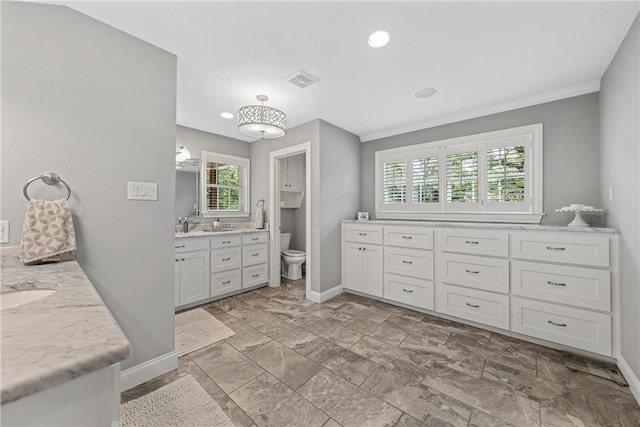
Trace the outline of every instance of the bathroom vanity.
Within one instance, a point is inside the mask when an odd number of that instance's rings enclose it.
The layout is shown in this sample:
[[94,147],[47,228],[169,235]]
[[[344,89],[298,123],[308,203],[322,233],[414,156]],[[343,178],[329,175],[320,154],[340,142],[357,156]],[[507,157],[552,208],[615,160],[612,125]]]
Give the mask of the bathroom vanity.
[[18,248],[2,248],[2,286],[3,300],[18,291],[27,295],[31,292],[46,289],[56,291],[49,295],[18,306],[3,308],[2,313],[2,342],[1,425],[49,426],[54,425],[91,425],[100,426],[117,425],[120,417],[120,362],[129,356],[132,347],[78,263],[74,261],[25,267],[18,259]]
[[576,228],[526,225],[441,223],[418,224],[410,221],[373,221],[366,223],[344,221],[342,225],[342,284],[346,291],[374,297],[410,308],[551,346],[608,358],[616,357],[618,350],[617,326],[619,285],[618,260],[619,236],[615,230],[599,228]]
[[203,231],[194,231],[187,233],[177,233],[175,241],[175,307],[181,309],[229,296],[265,285],[268,281],[268,253],[269,231],[243,228],[238,230],[209,232]]

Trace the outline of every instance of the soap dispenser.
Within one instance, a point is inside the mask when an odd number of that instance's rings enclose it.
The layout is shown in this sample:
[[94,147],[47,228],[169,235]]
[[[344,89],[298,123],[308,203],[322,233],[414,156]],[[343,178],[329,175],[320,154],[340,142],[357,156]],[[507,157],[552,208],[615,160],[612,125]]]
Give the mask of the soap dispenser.
[[218,231],[220,228],[220,223],[219,218],[215,218],[213,222],[213,229],[214,231]]

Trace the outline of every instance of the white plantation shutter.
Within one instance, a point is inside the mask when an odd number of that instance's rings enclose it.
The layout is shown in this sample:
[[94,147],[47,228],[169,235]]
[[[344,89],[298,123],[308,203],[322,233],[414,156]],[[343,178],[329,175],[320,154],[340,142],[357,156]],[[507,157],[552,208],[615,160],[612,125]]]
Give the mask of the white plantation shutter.
[[530,186],[531,166],[530,160],[531,152],[530,134],[489,141],[485,142],[485,177],[486,185],[485,189],[486,211],[492,211],[529,212],[531,204]]
[[412,163],[412,203],[418,204],[427,203],[439,203],[440,199],[439,184],[439,157],[426,157],[414,159]]
[[454,146],[445,148],[445,161],[446,173],[445,177],[446,189],[445,210],[450,211],[478,211],[481,207],[479,201],[480,188],[479,175],[479,144],[468,144],[463,146]]
[[203,215],[207,216],[243,214],[248,214],[249,160],[247,159],[207,152],[203,152],[203,171],[202,175],[203,183]]
[[384,196],[383,198],[384,204],[402,204],[406,203],[407,186],[406,171],[406,161],[394,161],[390,162],[385,162],[383,168],[383,180]]

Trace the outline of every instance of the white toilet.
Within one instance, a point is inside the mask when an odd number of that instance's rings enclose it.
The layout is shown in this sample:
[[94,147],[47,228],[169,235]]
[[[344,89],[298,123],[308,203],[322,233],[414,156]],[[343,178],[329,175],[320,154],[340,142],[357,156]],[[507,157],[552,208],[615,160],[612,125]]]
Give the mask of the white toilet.
[[289,249],[291,238],[291,233],[281,233],[281,244],[282,266],[282,276],[291,280],[296,280],[302,278],[302,272],[301,265],[306,261],[306,255],[304,251],[295,250]]

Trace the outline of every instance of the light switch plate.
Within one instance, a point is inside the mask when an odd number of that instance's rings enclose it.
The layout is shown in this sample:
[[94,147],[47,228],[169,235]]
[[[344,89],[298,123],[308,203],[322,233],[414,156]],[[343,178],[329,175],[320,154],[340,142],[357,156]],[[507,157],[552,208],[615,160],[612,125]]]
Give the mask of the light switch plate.
[[127,200],[133,200],[156,201],[158,200],[157,193],[157,183],[135,182],[127,182]]
[[7,220],[1,220],[0,223],[0,243],[7,243],[9,242],[10,222]]

